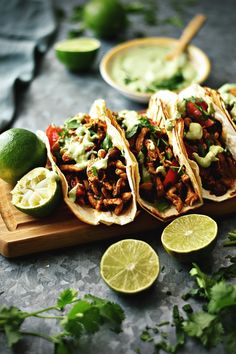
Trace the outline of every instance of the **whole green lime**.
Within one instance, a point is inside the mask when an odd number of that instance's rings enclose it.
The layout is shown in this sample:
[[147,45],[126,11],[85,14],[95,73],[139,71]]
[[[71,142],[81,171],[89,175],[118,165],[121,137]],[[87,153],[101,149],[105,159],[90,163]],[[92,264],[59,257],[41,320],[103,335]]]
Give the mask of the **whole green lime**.
[[46,162],[47,154],[45,144],[38,138],[36,134],[28,130],[19,128],[13,128],[6,131],[0,135],[0,178],[9,183],[13,185],[24,175],[28,172],[35,167],[40,166],[44,166]]
[[85,26],[93,31],[98,37],[107,38],[117,37],[123,31],[126,26],[127,22],[125,9],[119,0],[91,0],[84,6],[83,13],[83,19]]

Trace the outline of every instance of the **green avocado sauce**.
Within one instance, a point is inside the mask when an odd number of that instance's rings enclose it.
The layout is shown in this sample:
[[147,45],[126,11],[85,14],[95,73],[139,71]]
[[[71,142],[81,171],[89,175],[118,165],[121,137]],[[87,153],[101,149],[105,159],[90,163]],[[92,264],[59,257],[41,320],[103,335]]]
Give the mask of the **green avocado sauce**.
[[204,168],[208,168],[211,164],[213,162],[218,160],[218,158],[216,156],[219,154],[217,153],[221,153],[225,150],[220,146],[212,145],[211,147],[210,145],[209,151],[206,155],[205,157],[200,157],[197,153],[193,153],[193,156],[197,163]]
[[123,54],[118,55],[114,58],[111,70],[111,75],[114,81],[126,87],[130,90],[135,92],[150,93],[154,92],[159,89],[165,89],[176,90],[187,86],[197,78],[197,72],[193,64],[190,60],[188,54],[183,53],[173,60],[166,60],[166,55],[174,48],[170,46],[143,45],[127,49]]

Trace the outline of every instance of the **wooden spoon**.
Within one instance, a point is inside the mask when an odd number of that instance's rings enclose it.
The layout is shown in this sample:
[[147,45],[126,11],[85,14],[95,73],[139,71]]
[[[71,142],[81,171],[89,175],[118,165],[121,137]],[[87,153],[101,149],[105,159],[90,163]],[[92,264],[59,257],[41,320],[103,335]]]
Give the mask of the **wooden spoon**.
[[192,19],[184,30],[179,40],[178,41],[177,46],[171,52],[166,55],[166,60],[171,60],[177,57],[185,50],[187,46],[198,32],[205,22],[207,17],[201,14],[198,14]]

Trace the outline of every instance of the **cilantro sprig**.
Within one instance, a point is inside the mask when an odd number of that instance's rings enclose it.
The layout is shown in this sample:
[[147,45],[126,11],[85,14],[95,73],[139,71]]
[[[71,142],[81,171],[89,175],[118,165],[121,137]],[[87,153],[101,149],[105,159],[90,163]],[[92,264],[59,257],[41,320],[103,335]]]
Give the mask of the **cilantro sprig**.
[[228,233],[228,240],[224,242],[223,246],[236,246],[236,230],[233,231]]
[[231,284],[231,282],[226,282],[226,279],[231,279],[236,277],[236,257],[229,257],[231,263],[229,266],[220,268],[219,270],[211,275],[206,274],[200,269],[198,265],[194,263],[193,267],[190,271],[190,275],[196,280],[197,288],[192,289],[182,297],[185,301],[190,298],[200,299],[203,305],[201,311],[194,311],[190,304],[185,304],[182,308],[186,315],[182,315],[177,306],[174,304],[172,316],[172,323],[167,325],[175,327],[175,342],[169,340],[168,336],[163,337],[159,324],[152,327],[146,327],[140,337],[141,340],[154,343],[154,353],[159,354],[161,350],[168,353],[177,353],[179,349],[185,345],[187,338],[191,337],[197,339],[202,345],[208,349],[216,346],[221,342],[224,346],[226,354],[235,354],[236,338],[235,310],[236,306],[236,284]]
[[[78,292],[73,289],[66,289],[60,293],[55,305],[32,312],[27,312],[13,306],[9,307],[4,306],[0,307],[0,332],[5,333],[9,347],[13,347],[24,336],[33,336],[42,338],[54,344],[55,350],[55,354],[69,354],[78,344],[80,337],[85,334],[89,335],[98,331],[102,325],[106,324],[110,330],[117,332],[121,332],[121,324],[125,317],[124,312],[120,306],[107,300],[88,294],[81,299],[78,298]],[[23,331],[21,327],[25,320],[29,317],[54,320],[58,321],[62,331],[54,335],[46,335],[41,333],[30,331]],[[52,310],[54,314],[50,314]]]

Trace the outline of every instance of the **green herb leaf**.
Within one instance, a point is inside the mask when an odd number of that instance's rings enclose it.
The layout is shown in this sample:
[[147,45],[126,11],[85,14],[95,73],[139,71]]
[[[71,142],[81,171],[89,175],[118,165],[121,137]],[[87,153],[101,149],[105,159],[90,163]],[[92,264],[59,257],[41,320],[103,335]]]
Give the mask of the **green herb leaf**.
[[71,354],[71,348],[68,346],[66,341],[62,338],[61,338],[55,343],[54,348],[54,354]]
[[93,165],[91,169],[93,174],[93,175],[97,177],[98,176],[98,172],[96,167],[94,166]]
[[81,124],[81,121],[76,118],[76,115],[75,117],[67,119],[64,123],[65,128],[68,129],[74,129],[78,128]]
[[155,206],[160,212],[164,212],[166,210],[170,207],[170,203],[167,199],[163,198],[160,199],[155,201]]
[[225,267],[221,267],[218,271],[213,274],[214,279],[215,279],[218,281],[222,280],[223,278],[226,279],[231,279],[236,277],[236,257],[226,257],[229,258],[231,263],[230,265]]
[[87,295],[84,297],[88,300],[92,301],[92,304],[98,308],[100,313],[100,315],[106,322],[110,324],[110,329],[111,329],[117,333],[121,331],[121,326],[122,322],[125,318],[125,316],[124,312],[121,307],[117,304],[111,302],[91,295]]
[[107,151],[109,149],[113,146],[112,142],[109,136],[107,134],[106,136],[102,142],[101,147],[105,150]]
[[210,296],[210,291],[211,287],[215,285],[216,281],[211,277],[208,276],[208,275],[201,271],[197,264],[193,263],[193,267],[194,266],[190,271],[190,275],[196,278],[197,283],[200,288],[204,290],[205,295],[208,299]]
[[222,310],[227,307],[233,306],[236,305],[236,285],[227,284],[223,281],[221,281],[221,282],[214,285],[211,289],[211,296],[210,301],[208,305],[208,309],[210,313],[215,314],[219,313]]
[[224,244],[222,245],[227,246],[231,246],[236,245],[236,230],[233,231],[228,233],[228,237],[229,241],[224,242]]
[[145,342],[152,342],[154,339],[148,330],[144,330],[140,336],[140,339]]
[[62,311],[65,307],[65,306],[74,302],[77,300],[78,291],[74,290],[76,289],[72,289],[68,288],[70,289],[66,289],[60,293],[60,294],[57,301],[57,307],[59,307]]
[[219,320],[217,316],[201,311],[203,312],[197,312],[190,315],[188,320],[183,323],[183,328],[185,332],[188,336],[198,338],[205,347],[210,348],[215,346],[222,341],[224,332],[222,325]]
[[159,127],[154,125],[147,117],[141,117],[139,121],[139,126],[144,127],[145,127],[149,128],[151,133],[157,133],[155,132],[160,131],[160,128]]
[[173,319],[173,323],[175,327],[176,335],[176,341],[177,339],[176,347],[180,347],[184,344],[185,340],[185,334],[183,330],[183,322],[184,320],[182,316],[180,316],[179,310],[177,306],[175,305],[173,308],[173,315],[172,313]]
[[0,310],[0,331],[4,331],[7,338],[7,342],[9,347],[11,347],[20,340],[22,336],[20,332],[20,329],[21,325],[24,321],[27,315],[27,313],[22,311],[19,309],[15,307],[1,307]]
[[153,82],[148,88],[147,86],[146,92],[151,92],[149,93],[155,92],[158,90],[163,89],[174,90],[180,87],[184,80],[183,74],[181,73],[177,73],[172,77],[159,82]]

